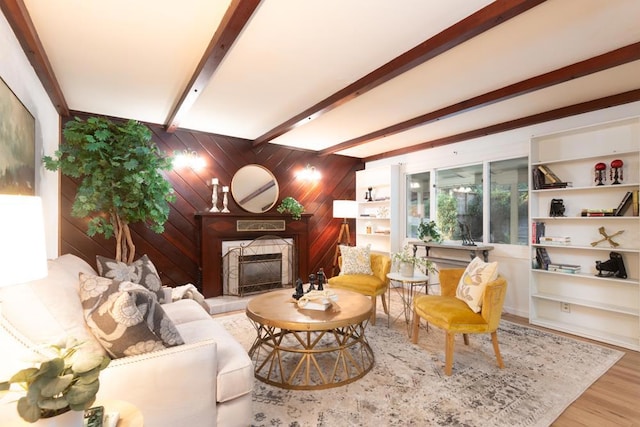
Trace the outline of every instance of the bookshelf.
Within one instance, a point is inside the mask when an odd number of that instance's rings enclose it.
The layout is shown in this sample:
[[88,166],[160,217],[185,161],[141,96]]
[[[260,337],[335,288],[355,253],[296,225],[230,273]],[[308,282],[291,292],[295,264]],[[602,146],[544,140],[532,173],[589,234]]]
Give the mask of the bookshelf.
[[[530,239],[531,266],[530,271],[530,323],[636,350],[640,350],[640,222],[637,209],[637,194],[640,187],[640,118],[631,118],[532,138],[529,157],[531,174],[530,209],[531,228]],[[622,258],[627,277],[617,277],[616,266],[614,258]],[[554,200],[560,200],[563,206],[563,215],[559,215],[550,208]],[[541,267],[542,254],[547,254],[548,270]],[[612,171],[611,163],[622,167]],[[628,196],[631,202],[623,202]],[[603,173],[602,164],[607,165]]]
[[[399,250],[397,244],[399,232],[400,208],[398,198],[400,194],[400,165],[391,165],[385,167],[366,169],[356,172],[356,199],[358,203],[358,216],[356,220],[356,242],[358,246],[371,245],[371,250],[388,254]],[[370,201],[366,196],[369,188],[372,188]]]

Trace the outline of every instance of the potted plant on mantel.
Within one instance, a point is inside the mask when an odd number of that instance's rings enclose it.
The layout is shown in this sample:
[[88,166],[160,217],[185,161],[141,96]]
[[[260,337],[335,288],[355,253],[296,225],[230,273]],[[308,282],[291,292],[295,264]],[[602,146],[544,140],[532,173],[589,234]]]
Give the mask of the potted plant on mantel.
[[283,199],[276,209],[280,213],[287,213],[291,214],[292,218],[295,220],[300,220],[301,216],[304,211],[304,207],[297,200],[292,197],[288,196]]
[[[68,345],[62,346],[54,345],[50,346],[51,358],[42,360],[38,367],[32,367],[20,370],[7,381],[0,383],[0,390],[3,394],[15,392],[10,389],[12,384],[20,385],[24,395],[17,400],[17,409],[21,418],[30,423],[35,423],[41,420],[40,424],[47,419],[71,416],[75,415],[80,422],[74,425],[82,426],[84,422],[84,410],[89,409],[94,402],[99,388],[99,372],[108,366],[110,359],[102,354],[89,351],[82,348],[82,344],[72,341]],[[79,414],[68,413],[74,411]]]
[[414,271],[416,267],[424,274],[427,275],[438,271],[435,264],[430,260],[426,258],[415,256],[412,247],[413,246],[406,244],[401,251],[393,253],[391,258],[396,270],[404,277],[411,277],[414,275]]
[[82,218],[95,215],[88,223],[87,235],[103,234],[106,239],[116,236],[116,260],[131,263],[135,255],[135,248],[129,227],[131,223],[144,222],[153,232],[162,233],[169,214],[169,203],[175,199],[172,187],[159,171],[172,169],[171,159],[164,156],[151,140],[151,132],[145,125],[133,120],[117,123],[105,118],[90,117],[85,121],[77,118],[66,123],[63,132],[65,139],[55,154],[55,158],[46,155],[43,159],[46,169],[53,171],[60,170],[64,175],[80,180],[71,213],[74,216]]

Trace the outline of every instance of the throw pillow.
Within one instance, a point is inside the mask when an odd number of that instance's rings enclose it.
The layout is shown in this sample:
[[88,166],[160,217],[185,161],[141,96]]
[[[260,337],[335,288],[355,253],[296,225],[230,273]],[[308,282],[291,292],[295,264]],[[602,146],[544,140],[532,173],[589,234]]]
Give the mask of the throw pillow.
[[154,265],[146,254],[129,265],[123,262],[118,261],[101,256],[96,256],[96,262],[99,275],[108,278],[121,281],[128,281],[139,284],[145,287],[156,294],[157,299],[160,303],[164,303],[164,292],[162,288],[161,280]]
[[172,321],[166,314],[156,299],[156,295],[140,285],[127,281],[112,280],[107,278],[80,273],[80,296],[86,321],[94,335],[111,357],[116,358],[141,354],[185,343]]
[[488,283],[496,279],[498,274],[497,267],[497,262],[486,263],[478,257],[475,257],[467,267],[464,272],[458,284],[456,292],[456,297],[467,303],[468,306],[476,313],[480,312],[485,289]]
[[363,247],[355,247],[343,245],[339,245],[342,261],[340,275],[357,274],[365,274],[372,275],[370,249],[370,245]]

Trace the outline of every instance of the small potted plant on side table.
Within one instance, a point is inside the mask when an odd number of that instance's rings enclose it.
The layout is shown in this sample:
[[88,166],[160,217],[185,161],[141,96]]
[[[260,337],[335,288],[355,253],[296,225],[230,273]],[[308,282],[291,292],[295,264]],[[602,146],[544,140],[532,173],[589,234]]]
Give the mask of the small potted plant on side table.
[[0,382],[0,390],[2,394],[14,392],[11,388],[12,383],[21,387],[23,396],[17,400],[17,409],[21,418],[30,423],[35,423],[41,420],[65,415],[71,411],[78,411],[79,426],[84,424],[84,410],[89,409],[94,402],[99,388],[99,377],[100,371],[108,366],[110,359],[102,354],[84,350],[81,343],[72,341],[66,346],[55,345],[49,346],[53,357],[40,361],[39,366],[22,369],[12,376],[8,381]]
[[438,271],[435,265],[432,261],[422,257],[414,256],[412,245],[405,245],[401,251],[392,254],[392,260],[398,271],[402,276],[408,277],[412,277],[416,266],[423,274],[427,275]]
[[437,224],[433,220],[425,222],[423,218],[418,227],[417,231],[417,235],[419,239],[425,242],[434,242],[438,243],[442,241],[442,238],[439,231]]

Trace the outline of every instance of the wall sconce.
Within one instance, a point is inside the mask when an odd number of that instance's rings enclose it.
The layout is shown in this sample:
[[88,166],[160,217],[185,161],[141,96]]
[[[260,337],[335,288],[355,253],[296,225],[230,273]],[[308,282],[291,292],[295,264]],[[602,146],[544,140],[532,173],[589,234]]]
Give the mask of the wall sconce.
[[315,167],[308,164],[305,168],[298,172],[296,175],[297,178],[300,179],[307,181],[317,181],[321,179],[321,175],[320,173]]
[[174,168],[183,168],[188,167],[192,169],[197,171],[205,167],[206,165],[204,158],[200,157],[196,151],[192,150],[184,150],[180,152],[174,152],[173,164]]

